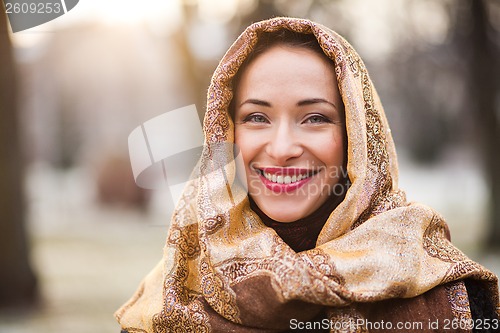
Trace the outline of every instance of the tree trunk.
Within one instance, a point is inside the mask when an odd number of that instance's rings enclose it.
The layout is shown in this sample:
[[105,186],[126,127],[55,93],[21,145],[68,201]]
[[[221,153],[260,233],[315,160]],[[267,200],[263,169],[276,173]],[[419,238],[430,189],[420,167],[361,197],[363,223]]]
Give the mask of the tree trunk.
[[499,35],[491,25],[488,15],[487,6],[485,0],[469,0],[470,8],[470,23],[471,27],[468,39],[469,50],[463,50],[470,52],[469,63],[469,85],[471,100],[471,104],[477,112],[477,122],[479,138],[482,148],[488,184],[491,192],[490,213],[490,220],[486,250],[500,250],[500,156],[499,152],[500,142],[500,129],[496,106],[497,97],[500,90],[499,52],[493,38]]
[[20,150],[15,73],[14,64],[5,11],[3,9],[0,13],[0,306],[4,307],[8,306],[27,305],[32,304],[36,297],[36,279],[29,262],[28,253],[28,248],[25,225],[23,188],[22,183],[22,156]]

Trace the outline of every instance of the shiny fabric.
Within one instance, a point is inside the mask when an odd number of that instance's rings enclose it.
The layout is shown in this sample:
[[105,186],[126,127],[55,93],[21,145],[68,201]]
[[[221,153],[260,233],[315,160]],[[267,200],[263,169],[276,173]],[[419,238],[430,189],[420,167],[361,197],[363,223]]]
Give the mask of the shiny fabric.
[[[130,332],[273,332],[290,329],[291,320],[308,321],[323,315],[334,322],[350,322],[349,332],[368,331],[355,320],[377,309],[365,310],[372,304],[389,304],[396,299],[417,299],[439,285],[447,286],[438,292],[460,300],[452,310],[461,318],[470,318],[465,288],[459,281],[468,278],[480,281],[490,293],[493,304],[498,304],[497,276],[470,259],[448,241],[448,228],[442,217],[429,207],[416,203],[408,203],[403,192],[398,187],[398,170],[394,145],[383,109],[363,62],[353,48],[340,36],[324,26],[302,19],[276,18],[254,24],[245,30],[224,56],[214,74],[209,88],[204,127],[206,144],[196,175],[186,188],[175,210],[166,242],[163,259],[143,281],[135,295],[114,314],[123,328]],[[334,63],[340,91],[345,107],[348,142],[348,175],[352,184],[344,199],[331,213],[319,235],[314,249],[296,253],[270,228],[266,226],[251,209],[245,190],[237,184],[233,150],[234,126],[228,112],[232,94],[231,80],[255,44],[260,32],[290,29],[301,33],[314,34],[325,53]]]

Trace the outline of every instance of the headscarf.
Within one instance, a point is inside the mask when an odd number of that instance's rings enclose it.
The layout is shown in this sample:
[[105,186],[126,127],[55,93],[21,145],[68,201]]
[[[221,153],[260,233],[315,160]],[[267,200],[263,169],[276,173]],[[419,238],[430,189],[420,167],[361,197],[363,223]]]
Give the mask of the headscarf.
[[[417,203],[408,203],[403,192],[398,187],[398,169],[393,139],[381,103],[363,62],[350,44],[335,32],[319,24],[307,20],[281,17],[255,23],[246,29],[229,49],[214,72],[209,89],[204,128],[206,144],[199,165],[199,174],[186,187],[173,215],[162,260],[143,281],[134,296],[115,313],[122,327],[130,332],[263,332],[284,330],[290,328],[290,320],[306,321],[316,317],[323,311],[329,319],[350,316],[355,304],[418,296],[442,284],[467,278],[483,281],[493,293],[494,303],[498,305],[497,276],[468,258],[449,241],[447,225],[441,216],[432,209]],[[299,33],[313,34],[326,55],[334,62],[338,85],[345,107],[348,164],[347,169],[351,185],[343,200],[331,213],[318,237],[315,248],[297,254],[251,210],[246,191],[236,185],[236,170],[232,145],[234,141],[234,126],[228,111],[233,94],[231,80],[250,53],[262,33],[275,31],[285,28]]]

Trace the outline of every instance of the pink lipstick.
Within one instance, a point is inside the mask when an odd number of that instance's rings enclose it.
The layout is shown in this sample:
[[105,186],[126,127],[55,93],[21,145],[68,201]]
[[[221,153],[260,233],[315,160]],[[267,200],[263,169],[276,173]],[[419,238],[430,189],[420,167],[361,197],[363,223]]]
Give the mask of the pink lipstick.
[[300,168],[286,168],[271,167],[267,168],[258,169],[260,172],[260,179],[266,187],[276,193],[289,193],[294,191],[301,187],[311,180],[311,177],[315,175],[317,172],[308,169]]

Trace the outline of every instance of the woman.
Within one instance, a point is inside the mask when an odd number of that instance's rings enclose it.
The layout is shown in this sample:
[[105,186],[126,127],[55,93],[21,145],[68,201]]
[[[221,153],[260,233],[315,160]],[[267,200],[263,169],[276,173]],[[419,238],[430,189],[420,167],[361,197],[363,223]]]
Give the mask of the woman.
[[498,330],[498,288],[496,276],[464,255],[449,242],[448,228],[442,218],[427,206],[406,202],[404,193],[398,189],[396,155],[389,128],[382,107],[362,61],[349,44],[334,32],[318,24],[302,19],[277,18],[253,24],[242,34],[225,55],[215,72],[208,93],[208,105],[204,123],[206,146],[199,164],[199,176],[187,186],[174,214],[162,261],[143,281],[133,298],[116,312],[116,316],[125,332],[273,332],[294,331],[359,332],[374,331],[470,331],[481,326],[492,331]]

